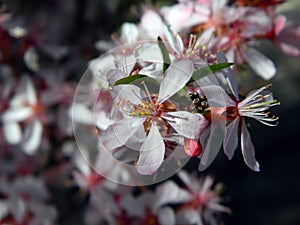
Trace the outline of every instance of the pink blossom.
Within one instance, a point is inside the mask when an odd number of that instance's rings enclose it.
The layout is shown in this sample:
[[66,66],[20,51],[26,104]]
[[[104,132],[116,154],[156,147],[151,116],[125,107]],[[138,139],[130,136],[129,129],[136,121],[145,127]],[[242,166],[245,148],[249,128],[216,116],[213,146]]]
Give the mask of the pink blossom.
[[[245,163],[252,169],[259,172],[259,165],[255,158],[255,152],[244,118],[249,117],[269,126],[276,126],[278,118],[276,117],[268,117],[269,113],[267,111],[271,107],[279,104],[273,97],[272,93],[265,90],[270,86],[265,86],[257,90],[254,90],[249,93],[244,100],[240,101],[237,91],[237,86],[233,77],[233,72],[228,68],[226,73],[224,73],[226,82],[224,87],[213,85],[202,88],[205,93],[215,93],[219,92],[225,99],[226,107],[220,108],[211,108],[211,113],[219,115],[219,119],[227,121],[225,137],[223,143],[224,153],[231,159],[238,144],[238,138],[240,138],[240,144]],[[226,62],[225,55],[220,53],[216,56],[220,62]],[[210,101],[221,101],[216,98]],[[230,93],[225,92],[229,89]]]
[[271,39],[282,51],[288,55],[295,56],[299,56],[300,54],[299,45],[300,47],[300,27],[294,26],[287,23],[287,20],[285,16],[279,15],[275,20],[274,24],[274,28],[267,34],[267,38]]
[[19,177],[12,181],[9,181],[3,177],[0,180],[0,190],[1,196],[6,197],[0,199],[0,223],[3,224],[9,223],[10,224],[23,224],[38,225],[42,224],[45,225],[49,225],[54,223],[56,218],[56,210],[51,206],[46,203],[49,196],[45,187],[42,181],[38,179],[31,176],[27,176],[25,177]]
[[202,224],[210,224],[214,225],[218,224],[215,214],[222,212],[230,213],[230,208],[226,207],[221,204],[222,200],[220,194],[222,188],[222,184],[213,185],[214,183],[213,178],[209,176],[203,177],[199,179],[190,175],[186,172],[182,170],[177,174],[186,186],[186,190],[189,194],[191,200],[183,204],[180,208],[177,213],[177,222],[181,224],[189,224],[193,223]]
[[[135,147],[139,149],[140,154],[137,163],[137,169],[139,173],[146,175],[153,174],[159,167],[163,161],[165,151],[164,138],[168,133],[171,126],[178,134],[188,138],[197,139],[207,123],[203,116],[199,114],[194,114],[184,111],[176,111],[176,106],[169,103],[168,99],[182,88],[188,82],[192,75],[193,69],[192,62],[188,60],[180,60],[171,64],[167,70],[161,82],[159,89],[159,95],[152,97],[146,88],[146,92],[135,86],[131,85],[125,85],[115,86],[114,89],[119,97],[128,105],[124,108],[125,113],[124,118],[110,126],[100,135],[100,142],[110,151],[124,145],[133,137],[137,138],[140,147]],[[118,77],[125,77],[126,75],[121,71],[112,69],[111,73]],[[168,105],[165,111],[166,104]]]
[[158,186],[154,193],[149,190],[134,198],[131,194],[124,195],[120,200],[121,207],[126,211],[127,217],[131,219],[131,224],[155,224],[159,225],[168,224],[168,225],[177,224],[175,220],[175,213],[173,209],[167,205],[174,204],[182,204],[189,201],[190,199],[189,193],[185,190],[176,185],[176,183],[172,181],[168,181]]
[[170,24],[173,29],[177,32],[182,31],[191,27],[207,21],[208,19],[209,11],[206,5],[199,3],[201,2],[192,1],[186,0],[188,1],[180,1],[179,3],[172,6],[167,7],[163,7],[161,11],[164,17],[168,24]]
[[[21,144],[25,152],[29,154],[34,154],[40,144],[42,136],[43,127],[43,123],[48,122],[44,114],[44,107],[40,103],[37,96],[36,91],[30,78],[24,75],[20,81],[19,86],[20,92],[16,93],[16,94],[10,101],[8,109],[5,111],[1,117],[3,124],[4,134],[7,141],[11,144]],[[24,129],[24,133],[22,134],[21,126],[20,122],[24,122],[26,125]]]
[[163,34],[163,30],[164,24],[163,20],[159,14],[155,11],[151,9],[146,9],[141,19],[141,21],[140,25],[142,29],[146,31],[147,34],[145,39],[147,39],[147,35],[150,39],[155,39]]

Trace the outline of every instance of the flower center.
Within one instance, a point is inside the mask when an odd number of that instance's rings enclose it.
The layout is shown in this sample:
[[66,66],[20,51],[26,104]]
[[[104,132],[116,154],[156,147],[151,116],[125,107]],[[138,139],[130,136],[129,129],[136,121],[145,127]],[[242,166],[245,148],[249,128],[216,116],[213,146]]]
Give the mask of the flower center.
[[153,95],[147,98],[150,98],[147,101],[141,100],[141,102],[137,104],[132,104],[132,103],[128,101],[127,103],[130,109],[129,113],[125,110],[124,110],[128,115],[136,117],[159,117],[165,112],[172,112],[176,111],[176,105],[170,101],[166,101],[162,103],[157,102],[158,97],[157,95]]
[[152,102],[147,101],[143,101],[138,104],[134,105],[132,105],[131,111],[131,115],[134,116],[138,117],[143,116],[154,116],[158,105],[157,101],[154,105]]

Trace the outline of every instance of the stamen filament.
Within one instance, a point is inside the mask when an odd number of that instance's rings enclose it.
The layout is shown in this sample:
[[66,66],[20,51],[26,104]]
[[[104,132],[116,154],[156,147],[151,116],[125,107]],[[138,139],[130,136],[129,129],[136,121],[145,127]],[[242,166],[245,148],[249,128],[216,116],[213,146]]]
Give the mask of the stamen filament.
[[266,105],[271,106],[271,104],[277,103],[277,100],[272,100],[274,101],[267,102],[263,102],[250,105],[251,106],[244,107],[244,109],[251,109],[259,107]]
[[252,100],[253,100],[254,96],[258,95],[260,93],[268,88],[272,86],[272,84],[269,84],[265,86],[260,88],[261,89],[259,89],[255,91],[244,99],[240,104],[241,108],[242,107],[248,103]]
[[155,104],[154,104],[149,91],[144,81],[143,81],[140,83],[144,86],[146,93],[147,94],[149,99],[151,103],[153,108],[155,108]]

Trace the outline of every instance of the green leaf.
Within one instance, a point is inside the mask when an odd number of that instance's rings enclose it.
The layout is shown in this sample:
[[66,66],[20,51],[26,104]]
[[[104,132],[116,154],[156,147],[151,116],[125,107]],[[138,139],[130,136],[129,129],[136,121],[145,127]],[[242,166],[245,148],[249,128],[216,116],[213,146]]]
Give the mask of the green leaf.
[[158,37],[157,39],[159,48],[160,48],[162,54],[163,60],[163,73],[165,72],[171,63],[171,61],[169,55],[169,54],[166,47],[161,38],[162,37]]
[[234,63],[221,63],[219,64],[215,64],[205,67],[202,68],[195,71],[194,72],[191,79],[190,79],[189,83],[193,82],[199,79],[203,78],[203,77],[213,73],[221,70],[231,66]]
[[153,78],[150,77],[146,75],[140,74],[134,74],[136,75],[131,75],[120,79],[115,82],[114,85],[115,86],[125,84],[130,84],[135,85],[140,87],[141,82],[143,81],[153,85],[156,87],[159,87],[159,82]]
[[114,85],[115,86],[125,84],[129,84],[137,80],[148,76],[145,75],[137,74],[134,75],[131,75],[120,79],[115,82]]

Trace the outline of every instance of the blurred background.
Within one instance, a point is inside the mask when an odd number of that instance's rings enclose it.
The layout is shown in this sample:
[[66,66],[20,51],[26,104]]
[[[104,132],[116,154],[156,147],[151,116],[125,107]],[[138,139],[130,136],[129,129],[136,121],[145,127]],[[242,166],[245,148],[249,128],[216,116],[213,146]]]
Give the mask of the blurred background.
[[[280,117],[279,126],[272,128],[250,121],[251,126],[250,131],[256,151],[257,160],[261,163],[261,172],[253,172],[244,164],[241,153],[237,153],[230,162],[221,151],[213,164],[202,174],[211,174],[218,180],[225,184],[225,195],[228,200],[228,205],[232,210],[232,215],[224,215],[224,223],[230,225],[293,225],[300,224],[300,149],[299,145],[300,137],[299,129],[300,125],[300,63],[299,59],[287,56],[266,41],[261,50],[274,61],[278,69],[277,76],[271,80],[274,96],[281,102],[281,106],[272,108],[272,112]],[[41,69],[37,72],[33,72],[27,69],[17,56],[9,61],[14,71],[22,71],[30,75],[33,79],[48,76],[62,76],[66,80],[76,83],[87,69],[89,61],[105,52],[104,48],[99,49],[99,40],[106,41],[108,50],[111,43],[112,34],[117,33],[123,21],[137,22],[142,14],[142,4],[169,5],[176,1],[163,1],[113,0],[109,1],[101,0],[41,0],[9,0],[0,2],[0,6],[12,15],[12,19],[5,24],[6,27],[13,27],[17,26],[25,28],[30,37],[25,41],[17,41],[9,46],[10,55],[14,55],[23,45],[34,43],[37,47]],[[81,209],[82,205],[73,200],[73,190],[59,190],[52,188],[52,194],[58,196],[56,204],[60,210],[58,224],[80,224],[80,214],[76,215]],[[300,4],[298,0],[286,2],[280,9],[294,23],[300,25]],[[258,78],[253,78],[254,87],[245,81],[241,86],[245,91],[268,83]],[[197,163],[192,160],[187,169],[197,168]]]

